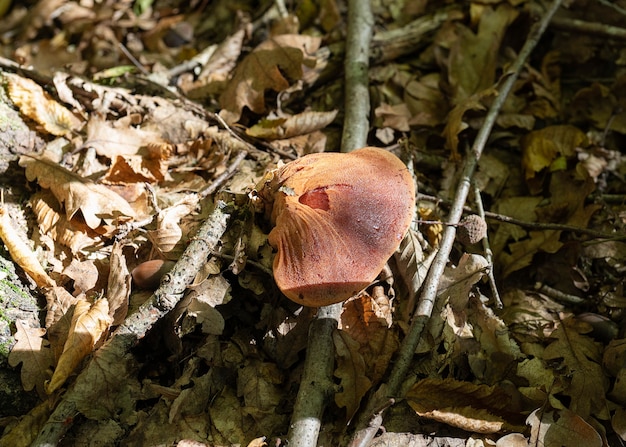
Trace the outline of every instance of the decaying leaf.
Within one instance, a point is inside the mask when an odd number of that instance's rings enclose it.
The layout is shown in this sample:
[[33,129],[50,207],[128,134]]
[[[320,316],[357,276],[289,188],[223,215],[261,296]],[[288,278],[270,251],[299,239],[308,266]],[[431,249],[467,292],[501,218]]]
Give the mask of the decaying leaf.
[[18,319],[15,323],[17,331],[14,335],[16,342],[11,351],[8,358],[9,363],[12,367],[16,367],[20,363],[22,363],[21,372],[21,379],[24,390],[29,391],[35,388],[43,395],[44,383],[50,376],[51,369],[53,365],[53,356],[48,341],[43,338],[46,333],[45,328],[32,328],[27,326]]
[[106,295],[108,302],[109,310],[108,308],[109,315],[112,319],[112,325],[119,325],[125,318],[128,311],[129,299],[131,288],[131,276],[127,266],[126,259],[123,252],[123,244],[119,242],[115,242],[111,250],[108,283]]
[[45,131],[53,135],[62,136],[79,129],[82,125],[81,120],[60,104],[54,100],[35,82],[27,78],[17,75],[4,72],[3,75],[7,80],[7,91],[12,101],[18,107],[22,113],[42,126]]
[[583,445],[586,447],[600,447],[605,445],[599,433],[579,415],[569,410],[565,409],[555,410],[557,409],[547,410],[537,409],[530,414],[527,420],[527,424],[531,425],[531,437],[529,445],[533,446],[537,445],[567,447],[578,447]]
[[365,362],[362,355],[359,352],[359,343],[353,339],[346,332],[339,330],[333,331],[333,340],[335,347],[337,362],[337,366],[335,370],[334,375],[340,379],[341,391],[335,394],[335,401],[339,407],[345,407],[348,420],[352,418],[356,412],[362,398],[372,386],[372,381],[365,375],[366,369]]
[[0,236],[13,260],[34,280],[38,287],[51,287],[56,285],[55,281],[46,273],[33,251],[20,236],[14,228],[7,210],[4,206],[0,206]]
[[585,334],[590,331],[590,326],[573,318],[566,318],[551,335],[557,339],[549,345],[544,352],[544,361],[560,360],[562,367],[566,369],[565,377],[561,380],[565,380],[563,394],[568,395],[571,399],[570,409],[584,419],[592,415],[596,418],[605,420],[609,419],[608,409],[606,399],[606,394],[608,387],[608,380],[601,368],[601,345]]
[[95,229],[101,225],[103,220],[111,220],[122,217],[134,217],[135,213],[131,206],[120,196],[104,186],[100,185],[71,172],[46,157],[21,156],[19,165],[26,168],[26,176],[29,181],[37,180],[41,187],[50,189],[60,203],[64,203],[67,220],[72,219],[79,210],[89,228]]
[[324,128],[330,124],[335,118],[337,114],[336,110],[328,112],[320,112],[308,111],[285,118],[263,120],[246,130],[246,133],[251,136],[270,140],[279,139],[284,139],[307,134]]
[[92,305],[85,300],[79,301],[76,305],[69,334],[62,354],[58,361],[55,371],[51,379],[45,383],[45,389],[48,394],[51,394],[62,386],[69,376],[86,356],[91,353],[95,345],[107,331],[112,321],[111,317],[109,317],[109,306],[107,300],[103,298],[97,301]]
[[319,47],[321,40],[317,37],[284,34],[277,36],[262,43],[251,52],[236,68],[233,77],[220,97],[220,103],[223,109],[221,114],[227,122],[233,123],[239,120],[243,107],[247,107],[253,112],[259,114],[265,112],[265,90],[271,90],[278,92],[285,90],[295,81],[301,79],[303,72],[303,64],[311,66],[315,63],[311,56]]
[[482,433],[496,433],[500,431],[513,428],[514,424],[506,419],[515,416],[511,401],[511,397],[500,388],[495,386],[478,385],[451,379],[423,379],[415,384],[409,391],[406,397],[410,406],[421,416],[439,421],[471,432]]

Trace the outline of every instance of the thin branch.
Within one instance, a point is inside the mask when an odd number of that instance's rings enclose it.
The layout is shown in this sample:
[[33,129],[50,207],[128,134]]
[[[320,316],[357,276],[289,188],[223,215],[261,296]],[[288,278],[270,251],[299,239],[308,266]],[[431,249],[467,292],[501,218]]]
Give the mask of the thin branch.
[[[506,99],[532,51],[545,31],[554,14],[563,0],[554,0],[552,4],[543,17],[531,30],[527,39],[517,58],[511,66],[509,72],[504,74],[501,88],[486,116],[484,122],[464,163],[460,180],[449,216],[449,223],[457,224],[461,218],[466,200],[471,186],[471,179],[477,166],[478,161],[486,145],[492,129]],[[403,342],[386,386],[386,393],[388,397],[394,397],[399,394],[402,382],[405,378],[424,329],[433,309],[439,282],[448,260],[454,242],[456,231],[455,226],[451,225],[445,228],[439,250],[425,280],[420,300],[407,335]]]
[[345,115],[341,146],[341,152],[348,152],[366,146],[369,127],[370,100],[369,95],[369,50],[372,34],[373,20],[370,1],[349,0],[348,31],[346,42],[345,75],[345,89],[344,93],[345,107]]
[[[332,378],[335,354],[332,334],[338,326],[343,306],[341,302],[333,305],[320,308],[315,320],[311,323],[303,375],[292,415],[288,438],[290,447],[316,447],[323,413],[328,400],[332,397],[334,388]],[[342,152],[348,152],[366,145],[369,126],[369,80],[368,75],[369,45],[372,33],[373,18],[369,1],[350,0],[348,14],[348,26],[345,87],[346,95],[344,128],[342,140]],[[359,94],[360,98],[350,98]]]
[[156,322],[176,306],[211,252],[215,248],[226,229],[230,216],[224,203],[220,202],[200,229],[172,270],[164,276],[160,286],[150,299],[120,325],[110,338],[96,353],[85,369],[80,374],[64,395],[32,445],[39,447],[55,447],[71,426],[71,421],[78,412],[76,401],[85,399],[84,393],[90,393],[94,400],[107,393],[115,383],[123,384],[119,376],[122,372],[117,370],[118,376],[103,380],[103,375],[108,371],[101,367],[103,363],[114,366],[122,370],[127,361],[126,357],[133,346],[153,327]]

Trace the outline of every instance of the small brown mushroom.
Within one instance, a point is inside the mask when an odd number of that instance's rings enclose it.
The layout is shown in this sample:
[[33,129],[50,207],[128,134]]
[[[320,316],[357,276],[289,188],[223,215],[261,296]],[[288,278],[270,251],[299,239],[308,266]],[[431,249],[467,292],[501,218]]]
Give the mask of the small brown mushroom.
[[324,153],[307,155],[279,169],[274,179],[278,188],[274,196],[272,219],[275,225],[269,235],[269,243],[278,250],[273,265],[274,277],[279,288],[290,299],[305,306],[318,307],[340,302],[356,294],[375,279],[388,259],[398,247],[412,220],[415,203],[415,190],[412,177],[404,164],[394,155],[383,149],[368,147],[348,153]]

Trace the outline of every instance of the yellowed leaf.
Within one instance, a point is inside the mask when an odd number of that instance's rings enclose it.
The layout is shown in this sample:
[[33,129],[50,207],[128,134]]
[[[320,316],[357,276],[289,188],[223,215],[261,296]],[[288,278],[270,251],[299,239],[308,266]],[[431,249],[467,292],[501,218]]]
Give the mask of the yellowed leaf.
[[25,241],[23,240],[14,228],[7,210],[4,206],[0,206],[0,236],[13,260],[34,280],[38,287],[51,287],[56,284],[54,280],[50,278],[41,265],[35,254]]
[[520,144],[522,151],[522,164],[524,171],[526,180],[535,177],[537,173],[546,168],[550,167],[558,157],[564,157],[568,158],[573,156],[577,147],[587,144],[587,139],[584,133],[576,127],[568,125],[555,125],[531,132],[522,137]]
[[31,80],[14,74],[6,73],[2,74],[7,80],[7,93],[15,105],[19,108],[22,113],[42,126],[45,131],[53,135],[62,136],[79,129],[82,124],[81,120],[60,104],[51,98],[38,84]]
[[112,321],[111,317],[108,314],[109,310],[108,301],[104,298],[95,302],[92,307],[86,300],[79,301],[76,305],[69,334],[62,353],[53,375],[51,379],[45,383],[45,389],[48,394],[51,394],[62,386],[75,369],[86,356],[91,353],[95,345],[107,331]]
[[337,365],[334,375],[340,379],[341,391],[335,394],[335,401],[338,406],[346,408],[346,414],[348,419],[352,418],[358,409],[362,398],[371,388],[372,383],[365,373],[366,367],[363,357],[359,352],[359,343],[353,339],[345,332],[341,330],[337,330],[333,332],[333,341],[335,346]]
[[68,221],[73,218],[79,210],[89,228],[95,229],[101,225],[103,219],[112,220],[121,217],[134,217],[134,211],[127,201],[120,196],[104,186],[97,184],[74,173],[60,166],[51,160],[44,157],[21,156],[19,165],[26,168],[26,175],[29,181],[37,180],[41,187],[50,189],[60,203],[64,204]]
[[40,431],[47,421],[51,413],[50,402],[46,400],[33,408],[25,415],[21,417],[19,422],[8,431],[5,431],[0,439],[0,447],[31,447],[38,436]]
[[14,367],[22,362],[21,375],[22,384],[25,391],[29,391],[36,387],[42,396],[44,382],[50,377],[50,372],[53,365],[53,356],[48,341],[42,337],[46,334],[46,330],[42,328],[32,328],[27,326],[18,319],[15,323],[17,331],[14,336],[16,340],[16,344],[12,348],[8,358],[9,364]]

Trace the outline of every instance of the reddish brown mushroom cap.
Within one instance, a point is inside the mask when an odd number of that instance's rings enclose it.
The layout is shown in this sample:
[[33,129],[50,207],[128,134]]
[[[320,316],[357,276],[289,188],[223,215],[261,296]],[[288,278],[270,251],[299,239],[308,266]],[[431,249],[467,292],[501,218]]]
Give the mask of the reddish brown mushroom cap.
[[412,177],[404,164],[394,155],[382,149],[368,147],[348,153],[325,153],[308,155],[282,167],[274,177],[280,187],[275,195],[272,216],[275,226],[269,234],[269,243],[278,250],[273,265],[274,277],[278,286],[287,297],[300,304],[313,307],[322,306],[342,301],[357,293],[375,279],[400,243],[410,224],[414,211],[415,191]]

